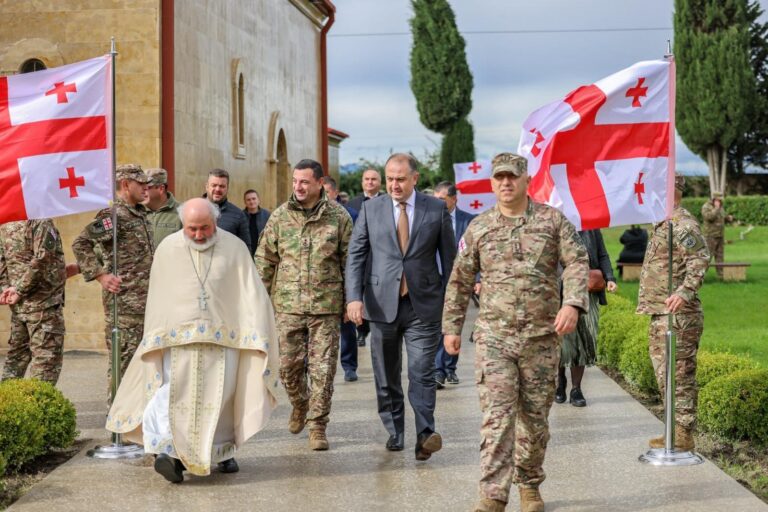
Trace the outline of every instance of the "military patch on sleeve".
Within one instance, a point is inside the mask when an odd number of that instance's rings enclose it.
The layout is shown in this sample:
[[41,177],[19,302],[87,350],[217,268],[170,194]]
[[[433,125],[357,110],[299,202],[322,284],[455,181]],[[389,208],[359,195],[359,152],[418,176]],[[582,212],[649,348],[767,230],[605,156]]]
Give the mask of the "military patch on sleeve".
[[89,233],[91,237],[98,237],[102,236],[107,233],[111,233],[112,227],[112,222],[111,218],[107,217],[102,219],[97,219],[90,224],[88,228]]
[[701,236],[691,231],[686,231],[681,234],[679,239],[681,244],[687,251],[691,252],[696,251],[704,247],[705,243]]
[[467,246],[463,236],[462,237],[458,244],[458,251],[459,253],[463,253],[466,250]]

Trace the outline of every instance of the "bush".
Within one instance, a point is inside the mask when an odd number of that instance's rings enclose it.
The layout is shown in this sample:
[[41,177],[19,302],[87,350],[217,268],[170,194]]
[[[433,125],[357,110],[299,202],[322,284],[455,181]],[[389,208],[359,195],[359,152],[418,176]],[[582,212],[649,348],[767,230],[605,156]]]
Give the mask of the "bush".
[[3,383],[0,387],[0,454],[5,460],[7,468],[17,468],[45,451],[44,440],[43,411],[38,405],[36,399],[17,387]]
[[647,395],[658,395],[659,391],[649,353],[647,330],[640,329],[636,329],[628,334],[624,341],[619,363],[619,370],[627,381],[635,388],[639,391]]
[[704,351],[699,351],[697,358],[697,364],[696,379],[700,389],[716,378],[742,370],[754,369],[758,366],[754,361],[748,358],[728,353],[715,353]]
[[[725,212],[733,217],[734,221],[742,224],[763,225],[768,225],[768,196],[727,196],[724,201],[725,207]],[[682,206],[691,213],[702,223],[701,207],[709,199],[705,197],[685,197],[682,201]]]
[[66,448],[72,445],[78,434],[76,427],[76,410],[73,404],[55,386],[50,383],[34,379],[14,379],[3,382],[0,387],[13,387],[28,395],[33,397],[42,411],[44,432],[43,445],[46,449],[53,448]]
[[700,424],[704,429],[734,440],[748,439],[756,444],[763,445],[768,444],[768,369],[743,370],[716,378],[700,390],[698,416]]
[[599,321],[597,355],[599,363],[612,369],[618,369],[624,341],[627,335],[637,329],[642,329],[642,325],[647,325],[647,320],[635,314],[633,304],[627,299],[620,296],[611,296],[608,306],[602,308]]

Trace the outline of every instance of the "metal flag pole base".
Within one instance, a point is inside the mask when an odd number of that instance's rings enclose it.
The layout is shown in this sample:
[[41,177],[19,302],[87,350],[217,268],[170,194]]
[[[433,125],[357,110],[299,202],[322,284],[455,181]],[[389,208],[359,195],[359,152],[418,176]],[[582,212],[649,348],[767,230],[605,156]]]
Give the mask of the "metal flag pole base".
[[144,456],[144,451],[141,446],[133,443],[123,443],[120,435],[113,435],[113,442],[106,445],[98,445],[92,449],[88,450],[87,455],[89,457],[99,459],[136,459]]
[[701,464],[705,461],[699,454],[689,451],[677,451],[673,450],[669,451],[665,448],[649,449],[644,455],[639,456],[638,460],[643,463],[655,466],[689,466]]

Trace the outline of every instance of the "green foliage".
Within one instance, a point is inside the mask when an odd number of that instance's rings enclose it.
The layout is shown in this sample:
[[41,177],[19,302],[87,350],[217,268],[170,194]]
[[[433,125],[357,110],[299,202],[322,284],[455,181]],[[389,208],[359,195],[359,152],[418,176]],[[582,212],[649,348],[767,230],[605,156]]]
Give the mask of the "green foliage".
[[15,469],[45,452],[44,441],[43,411],[38,405],[35,398],[16,386],[8,385],[4,382],[0,387],[0,454],[4,458],[8,469]]
[[0,492],[4,491],[3,490],[3,486],[2,475],[4,475],[7,467],[6,462],[4,457],[1,452],[0,455]]
[[619,370],[627,381],[637,390],[647,395],[658,395],[659,391],[649,354],[647,330],[635,328],[627,334],[620,357],[619,364]]
[[442,143],[440,157],[440,174],[442,179],[455,182],[453,163],[471,162],[475,160],[475,154],[473,142],[473,126],[465,117],[449,128],[443,138]]
[[62,449],[71,446],[77,437],[78,432],[76,428],[76,410],[73,404],[55,386],[50,383],[34,379],[15,379],[0,383],[0,390],[4,387],[13,387],[34,398],[43,413],[43,420],[44,434],[43,445],[46,449],[51,448],[57,448]]
[[768,369],[754,369],[752,370],[743,370],[716,378],[700,390],[698,415],[699,423],[706,430],[731,439],[748,439],[758,445],[768,445]]
[[597,356],[599,363],[613,369],[618,369],[624,341],[631,327],[637,325],[639,319],[634,313],[634,309],[630,301],[620,296],[611,296],[608,305],[602,308],[599,321],[597,349]]
[[[725,212],[733,217],[733,222],[745,225],[768,225],[768,196],[727,196],[724,201]],[[701,207],[709,198],[697,197],[685,197],[682,201],[682,206],[695,216],[702,223],[701,212]]]
[[418,110],[422,124],[430,130],[444,134],[454,124],[468,115],[472,106],[471,94],[473,86],[473,79],[466,60],[465,43],[457,28],[454,14],[447,0],[411,0],[414,15],[410,22],[413,38],[413,43],[410,56],[411,80],[410,85],[416,99]]
[[755,361],[751,359],[733,354],[699,351],[697,358],[697,366],[696,377],[697,383],[700,388],[704,387],[716,378],[743,370],[755,369],[757,365]]

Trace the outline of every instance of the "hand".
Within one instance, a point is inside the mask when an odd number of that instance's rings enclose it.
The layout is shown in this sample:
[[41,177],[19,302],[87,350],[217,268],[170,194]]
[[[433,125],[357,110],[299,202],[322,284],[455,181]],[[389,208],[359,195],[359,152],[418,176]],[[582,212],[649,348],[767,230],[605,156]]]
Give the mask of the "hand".
[[20,300],[20,296],[14,287],[12,286],[5,289],[0,295],[0,304],[4,304],[11,305],[16,304]]
[[669,312],[675,313],[681,309],[687,302],[684,298],[676,294],[673,294],[665,300],[665,304],[667,307]]
[[480,295],[482,287],[482,283],[481,282],[477,282],[474,286],[474,294],[478,296]]
[[96,277],[96,279],[101,285],[103,289],[111,293],[116,294],[120,291],[121,278],[112,274],[102,274]]
[[65,268],[66,272],[66,278],[68,279],[80,273],[80,268],[78,264],[76,263],[69,263],[71,264],[67,264]]
[[349,317],[346,312],[343,313],[342,322],[345,323],[346,323],[350,321]]
[[362,301],[353,301],[347,304],[346,313],[349,319],[358,326],[363,323],[363,305]]
[[446,334],[443,341],[446,352],[450,355],[457,355],[460,353],[461,341],[461,335],[450,335]]
[[564,305],[557,314],[554,325],[556,331],[558,335],[568,334],[574,332],[578,321],[579,313],[578,309],[576,307],[569,305]]
[[616,283],[612,281],[608,281],[606,284],[606,290],[611,293],[615,292],[617,288],[617,284]]

